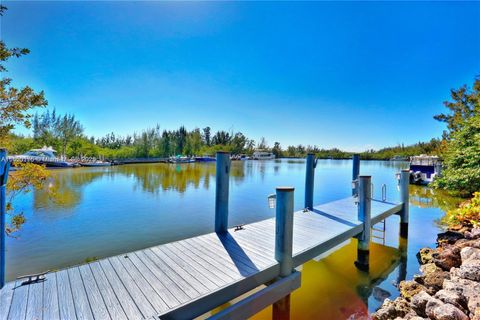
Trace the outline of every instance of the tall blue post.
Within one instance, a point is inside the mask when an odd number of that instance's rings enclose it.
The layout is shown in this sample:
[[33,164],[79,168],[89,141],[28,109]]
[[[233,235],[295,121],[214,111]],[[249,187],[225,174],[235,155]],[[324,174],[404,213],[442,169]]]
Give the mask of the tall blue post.
[[305,192],[305,208],[312,210],[313,208],[314,184],[314,180],[315,170],[317,164],[317,160],[315,160],[314,155],[313,153],[309,153],[307,156],[306,161],[306,169]]
[[400,200],[403,204],[403,207],[400,213],[400,235],[403,239],[408,237],[409,209],[409,195],[410,171],[407,169],[403,169],[400,174]]
[[219,233],[223,233],[227,231],[228,227],[228,212],[229,190],[229,177],[231,161],[229,152],[217,152],[216,157],[216,186],[215,209],[215,232]]
[[[353,157],[352,177],[352,181],[354,181],[358,179],[360,170],[360,155],[358,154],[354,154]],[[353,196],[357,195],[358,191],[358,183],[355,183],[353,188],[352,189],[352,196]]]
[[276,223],[275,246],[275,258],[280,264],[280,276],[283,277],[290,275],[293,269],[292,251],[293,241],[293,220],[294,198],[294,187],[276,187]]
[[7,153],[6,149],[0,149],[0,289],[4,287],[5,281],[5,267],[6,263],[5,258],[5,232],[6,198],[6,185],[8,178],[9,166],[9,162],[7,157]]
[[368,271],[369,267],[369,253],[371,234],[371,176],[359,176],[358,191],[358,201],[359,199],[358,208],[358,218],[363,224],[363,229],[362,233],[358,236],[357,255],[357,260],[355,264],[359,270]]

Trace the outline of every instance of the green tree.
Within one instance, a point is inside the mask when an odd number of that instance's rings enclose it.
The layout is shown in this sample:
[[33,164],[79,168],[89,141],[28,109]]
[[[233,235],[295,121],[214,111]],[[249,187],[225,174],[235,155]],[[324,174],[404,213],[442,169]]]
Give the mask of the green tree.
[[435,181],[435,186],[446,189],[459,192],[465,195],[470,195],[475,192],[480,190],[480,113],[469,117],[463,122],[462,126],[451,133],[446,152],[443,157],[445,168],[441,177]]
[[276,156],[274,157],[278,158],[282,156],[282,150],[279,142],[275,142],[274,145],[273,149],[272,147],[272,153]]
[[446,123],[448,131],[444,131],[444,135],[447,139],[452,134],[463,127],[468,119],[480,113],[480,76],[474,80],[473,90],[471,90],[465,85],[458,89],[451,89],[451,97],[452,101],[445,101],[444,105],[450,112],[446,114],[440,114],[433,117],[437,120]]

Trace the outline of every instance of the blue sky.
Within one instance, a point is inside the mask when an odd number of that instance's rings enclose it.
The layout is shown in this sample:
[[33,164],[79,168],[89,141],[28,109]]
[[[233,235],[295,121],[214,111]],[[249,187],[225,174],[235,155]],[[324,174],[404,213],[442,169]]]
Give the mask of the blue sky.
[[32,54],[7,64],[15,85],[30,84],[34,89],[44,89],[51,108],[75,114],[85,127],[85,134],[98,136],[111,132],[126,134],[159,124],[162,129],[172,129],[184,124],[188,128],[211,126],[214,130],[223,129],[243,132],[256,140],[264,136],[271,146],[277,140],[284,146],[300,143],[358,151],[403,143],[407,144],[440,136],[444,126],[432,119],[432,115],[444,111],[442,102],[449,98],[449,89],[472,83],[480,71],[480,3],[470,2],[301,2],[184,3],[150,2],[8,2],[3,2],[9,9],[1,21],[1,38],[10,46],[28,47]]

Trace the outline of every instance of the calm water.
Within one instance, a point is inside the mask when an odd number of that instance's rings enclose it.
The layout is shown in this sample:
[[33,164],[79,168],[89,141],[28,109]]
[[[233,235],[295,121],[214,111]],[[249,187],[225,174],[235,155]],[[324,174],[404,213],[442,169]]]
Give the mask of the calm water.
[[[32,193],[16,201],[16,209],[24,212],[27,222],[17,238],[7,240],[7,276],[9,280],[19,275],[50,269],[56,269],[84,262],[88,258],[109,256],[214,231],[215,163],[130,165],[105,168],[87,168],[54,170],[46,190]],[[423,246],[432,246],[439,228],[437,221],[442,215],[445,208],[454,204],[456,200],[434,193],[431,189],[411,187],[411,218],[407,260],[401,262],[398,247],[398,216],[387,219],[385,245],[374,245],[372,251],[371,271],[369,276],[359,272],[353,266],[356,248],[353,241],[326,257],[308,262],[302,268],[302,287],[292,295],[292,315],[297,319],[316,317],[320,314],[326,319],[339,319],[363,314],[378,307],[382,298],[395,293],[393,285],[399,275],[411,278],[419,267],[414,254]],[[274,210],[267,207],[267,196],[275,191],[275,186],[290,185],[295,187],[295,209],[303,208],[305,160],[283,160],[233,162],[231,173],[230,200],[230,225],[253,222],[274,216]],[[351,192],[351,160],[320,160],[316,170],[315,185],[315,203],[326,202],[349,196]],[[387,184],[387,200],[399,200],[394,173],[409,165],[401,162],[361,162],[361,174],[371,174],[376,198],[381,198],[381,184]],[[259,319],[270,318],[271,310],[266,309],[257,315]]]

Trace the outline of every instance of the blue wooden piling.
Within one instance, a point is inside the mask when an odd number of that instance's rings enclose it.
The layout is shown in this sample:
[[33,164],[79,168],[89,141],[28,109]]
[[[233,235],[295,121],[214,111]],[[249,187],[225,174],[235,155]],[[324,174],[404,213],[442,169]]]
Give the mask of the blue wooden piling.
[[294,187],[276,187],[276,222],[275,245],[275,258],[280,264],[280,276],[285,277],[291,274],[293,269],[292,251],[293,237],[293,219],[294,197]]
[[[357,180],[359,175],[360,169],[360,155],[358,154],[354,154],[353,157],[352,177],[352,181],[353,181]],[[358,191],[358,183],[355,183],[353,188],[352,189],[352,194],[353,196],[357,195]]]
[[312,210],[313,208],[314,182],[314,178],[316,165],[317,165],[317,161],[314,157],[314,153],[310,153],[307,155],[306,162],[306,169],[305,192],[305,208]]
[[219,233],[223,233],[227,231],[228,227],[228,213],[229,191],[229,177],[231,161],[229,152],[217,152],[216,157],[216,186],[215,209],[215,232]]
[[6,263],[5,258],[5,232],[6,198],[6,184],[8,179],[9,167],[9,162],[7,157],[7,153],[6,149],[0,149],[0,290],[5,284],[5,267]]
[[359,202],[358,205],[358,220],[363,222],[363,232],[358,236],[357,255],[357,260],[355,264],[359,269],[364,271],[368,271],[369,267],[369,253],[371,234],[371,176],[359,176],[358,191]]
[[400,213],[400,237],[407,238],[408,236],[409,211],[409,195],[410,171],[407,169],[401,171],[400,176],[400,200],[403,205],[403,207]]

